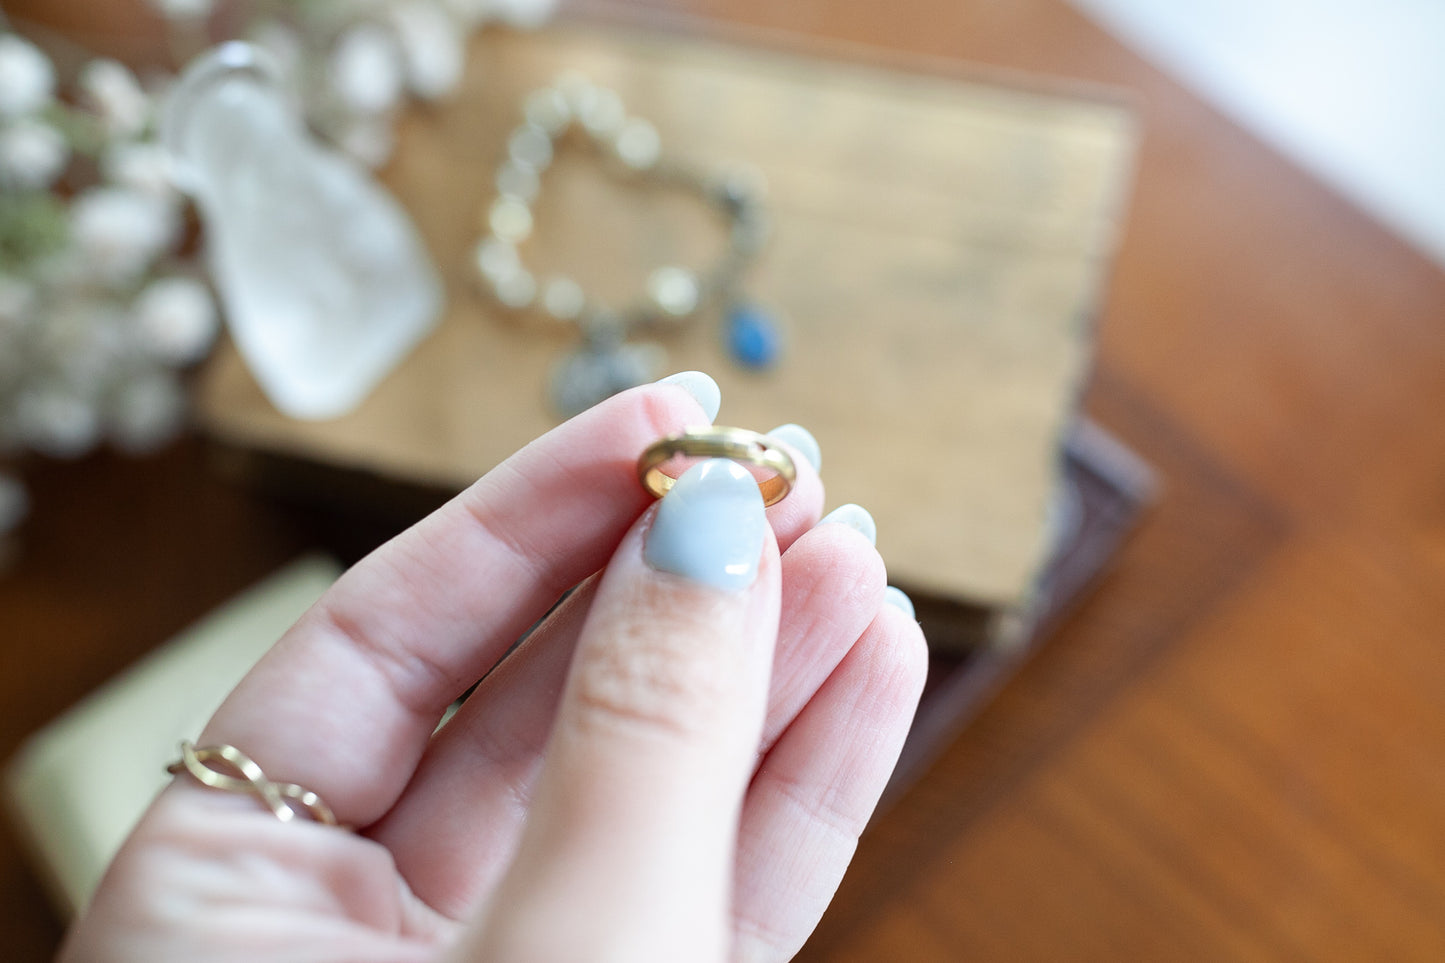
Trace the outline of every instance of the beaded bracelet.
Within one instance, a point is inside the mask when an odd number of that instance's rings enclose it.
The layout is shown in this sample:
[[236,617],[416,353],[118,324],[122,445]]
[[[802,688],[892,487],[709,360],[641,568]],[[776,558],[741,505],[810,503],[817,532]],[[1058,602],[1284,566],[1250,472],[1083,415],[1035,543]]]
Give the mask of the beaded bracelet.
[[[559,413],[567,417],[621,390],[656,379],[665,356],[655,342],[629,342],[635,331],[658,332],[690,320],[716,304],[724,307],[724,339],[731,358],[743,368],[762,369],[773,365],[780,348],[779,332],[770,314],[739,296],[742,275],[764,246],[769,230],[760,175],[740,167],[705,173],[663,156],[658,129],[646,119],[628,114],[618,93],[575,74],[565,74],[552,85],[531,92],[523,103],[524,120],[508,136],[506,155],[495,174],[496,195],[484,217],[488,230],[475,249],[476,268],[486,290],[501,305],[514,311],[536,311],[558,322],[575,325],[582,335],[582,343],[561,359],[552,373],[550,399]],[[574,142],[593,151],[620,176],[691,191],[727,219],[727,242],[717,260],[702,271],[679,265],[660,265],[647,276],[645,293],[620,308],[604,304],[567,276],[555,275],[540,281],[523,263],[518,249],[534,232],[533,206],[541,192],[542,178],[561,146]]]

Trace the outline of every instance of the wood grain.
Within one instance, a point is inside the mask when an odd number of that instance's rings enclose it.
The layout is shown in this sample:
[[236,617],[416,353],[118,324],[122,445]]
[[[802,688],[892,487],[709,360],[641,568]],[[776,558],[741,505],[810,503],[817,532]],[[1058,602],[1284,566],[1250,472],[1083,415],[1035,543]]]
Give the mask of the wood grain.
[[[816,0],[656,0],[637,7],[1024,71],[1121,84],[1136,92],[1145,132],[1135,195],[1108,300],[1090,413],[1153,461],[1164,479],[1163,500],[1100,589],[909,794],[870,830],[832,911],[800,958],[809,961],[1140,959],[1440,960],[1445,953],[1445,710],[1439,628],[1445,619],[1445,440],[1437,416],[1445,407],[1445,277],[1436,267],[1114,42],[1058,0],[922,0],[884,5]],[[112,670],[317,537],[289,512],[218,483],[193,445],[149,462],[37,466],[37,511],[25,534],[30,550],[0,587],[1,751]],[[10,960],[45,959],[59,934],[8,841],[0,855],[4,947]]]

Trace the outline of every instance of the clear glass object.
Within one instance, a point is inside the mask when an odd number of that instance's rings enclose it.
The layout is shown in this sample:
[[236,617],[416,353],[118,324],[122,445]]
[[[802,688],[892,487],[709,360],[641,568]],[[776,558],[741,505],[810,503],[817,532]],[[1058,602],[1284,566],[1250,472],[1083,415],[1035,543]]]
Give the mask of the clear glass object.
[[207,52],[185,71],[170,95],[161,117],[161,138],[169,154],[176,184],[195,199],[201,215],[211,269],[233,338],[263,390],[280,411],[296,418],[323,420],[353,409],[437,322],[443,293],[434,267],[406,213],[361,165],[315,140],[263,52],[245,43],[229,43]]

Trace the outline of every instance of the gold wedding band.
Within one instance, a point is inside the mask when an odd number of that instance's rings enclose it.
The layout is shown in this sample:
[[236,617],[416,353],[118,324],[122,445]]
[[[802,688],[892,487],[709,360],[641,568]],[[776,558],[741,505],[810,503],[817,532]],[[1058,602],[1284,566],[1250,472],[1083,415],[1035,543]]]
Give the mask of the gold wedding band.
[[790,491],[796,478],[796,468],[792,459],[776,442],[764,435],[744,429],[720,426],[686,429],[682,434],[660,438],[643,452],[637,463],[638,476],[643,486],[656,497],[662,497],[674,486],[676,478],[662,471],[661,466],[675,456],[694,457],[719,457],[754,465],[772,471],[772,475],[758,481],[765,507],[781,501]]
[[[286,822],[303,813],[322,824],[338,826],[335,815],[318,794],[294,784],[273,782],[265,776],[260,766],[234,746],[220,745],[198,748],[188,741],[181,744],[182,758],[168,766],[167,771],[172,774],[186,772],[207,787],[224,791],[258,795],[281,821]],[[217,767],[217,763],[230,768],[230,773]]]

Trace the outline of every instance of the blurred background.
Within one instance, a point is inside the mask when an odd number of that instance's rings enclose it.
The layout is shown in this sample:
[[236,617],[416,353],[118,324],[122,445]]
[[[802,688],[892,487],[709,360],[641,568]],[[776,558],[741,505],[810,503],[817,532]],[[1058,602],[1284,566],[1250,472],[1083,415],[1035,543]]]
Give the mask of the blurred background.
[[1308,4],[1278,0],[1260,4],[1218,0],[1181,7],[1122,0],[1078,0],[1075,6],[1243,125],[1414,242],[1438,262],[1445,261],[1445,202],[1442,198],[1441,171],[1445,169],[1445,141],[1433,119],[1445,114],[1445,78],[1436,51],[1445,31],[1445,9],[1424,0],[1402,0],[1376,5],[1337,0]]
[[[448,0],[6,2],[0,32],[0,754],[6,761],[0,924],[8,959],[47,960],[114,844],[163,777],[160,766],[264,647],[340,570],[577,406],[676,369],[705,367],[723,384],[723,423],[805,423],[821,440],[831,505],[858,500],[875,514],[891,578],[913,594],[933,653],[930,684],[897,776],[829,913],[800,960],[1440,958],[1445,949],[1442,618],[1445,359],[1445,9],[1424,0],[1166,4],[1129,0],[835,2]],[[192,58],[235,38],[250,40],[275,69],[242,115],[208,102],[215,78],[176,82]],[[921,466],[901,492],[893,464]]]

